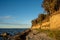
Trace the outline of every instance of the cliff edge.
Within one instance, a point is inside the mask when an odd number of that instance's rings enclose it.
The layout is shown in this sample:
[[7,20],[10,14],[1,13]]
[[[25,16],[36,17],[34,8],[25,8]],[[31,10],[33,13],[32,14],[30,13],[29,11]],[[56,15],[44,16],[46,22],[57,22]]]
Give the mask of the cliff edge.
[[32,25],[31,29],[52,29],[50,30],[55,29],[60,29],[60,0],[44,0],[43,3],[42,7],[44,8],[47,14],[39,14],[37,18],[33,20],[32,21]]

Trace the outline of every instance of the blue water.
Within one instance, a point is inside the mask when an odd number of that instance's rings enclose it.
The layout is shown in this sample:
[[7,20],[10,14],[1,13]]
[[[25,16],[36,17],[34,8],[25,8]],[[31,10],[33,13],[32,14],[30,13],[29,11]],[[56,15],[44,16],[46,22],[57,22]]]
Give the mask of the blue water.
[[[10,29],[12,28],[9,29],[5,28],[0,28],[0,34],[4,32],[6,32],[12,35],[17,34],[15,33],[23,32],[23,31],[28,29],[26,28],[19,28],[21,29],[15,28]],[[0,36],[0,40],[3,40],[1,38]]]

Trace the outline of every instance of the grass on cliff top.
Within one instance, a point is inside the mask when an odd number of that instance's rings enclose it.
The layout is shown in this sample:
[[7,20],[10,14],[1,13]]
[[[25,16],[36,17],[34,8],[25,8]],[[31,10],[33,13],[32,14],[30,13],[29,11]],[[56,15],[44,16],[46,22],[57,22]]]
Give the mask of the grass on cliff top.
[[56,38],[56,40],[60,40],[60,30],[47,30],[39,29],[35,29],[38,30],[40,32],[46,33],[49,37],[54,38]]

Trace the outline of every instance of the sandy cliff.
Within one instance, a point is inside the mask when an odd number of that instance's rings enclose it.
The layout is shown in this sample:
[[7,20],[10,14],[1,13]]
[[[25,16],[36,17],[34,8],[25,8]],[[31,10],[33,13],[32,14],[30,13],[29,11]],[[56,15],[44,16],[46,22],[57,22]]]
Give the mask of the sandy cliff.
[[[32,20],[32,24],[33,26],[30,28],[35,29],[39,28],[42,29],[60,29],[60,0],[44,0],[43,3],[43,5],[42,5],[45,10],[47,13],[48,14],[41,14],[37,17],[39,18],[36,18],[33,22]],[[46,21],[46,19],[47,19],[47,20]],[[34,23],[35,23],[36,24],[34,24]]]
[[53,29],[58,29],[56,28],[60,29],[60,10],[56,12],[55,11],[55,15],[54,13],[50,18],[50,28]]

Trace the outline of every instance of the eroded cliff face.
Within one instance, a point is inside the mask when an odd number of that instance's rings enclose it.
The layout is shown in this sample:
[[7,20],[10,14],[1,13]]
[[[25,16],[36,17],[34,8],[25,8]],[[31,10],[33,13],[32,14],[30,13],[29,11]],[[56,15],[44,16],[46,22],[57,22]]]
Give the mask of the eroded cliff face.
[[54,14],[49,17],[49,21],[42,22],[42,24],[37,24],[33,26],[32,25],[32,29],[38,29],[36,28],[47,29],[60,29],[60,10],[54,13]]
[[[33,26],[30,28],[35,29],[39,28],[42,29],[60,29],[60,0],[44,0],[43,3],[43,5],[42,5],[45,10],[47,13],[48,14],[41,14],[37,17],[39,18],[36,18],[33,22],[32,20],[32,24]],[[35,23],[36,24],[34,24],[34,23]]]
[[50,29],[60,29],[60,10],[56,12],[55,11],[55,15],[54,13],[50,18]]
[[39,29],[41,25],[39,24],[35,25],[34,25],[30,28],[33,29]]

